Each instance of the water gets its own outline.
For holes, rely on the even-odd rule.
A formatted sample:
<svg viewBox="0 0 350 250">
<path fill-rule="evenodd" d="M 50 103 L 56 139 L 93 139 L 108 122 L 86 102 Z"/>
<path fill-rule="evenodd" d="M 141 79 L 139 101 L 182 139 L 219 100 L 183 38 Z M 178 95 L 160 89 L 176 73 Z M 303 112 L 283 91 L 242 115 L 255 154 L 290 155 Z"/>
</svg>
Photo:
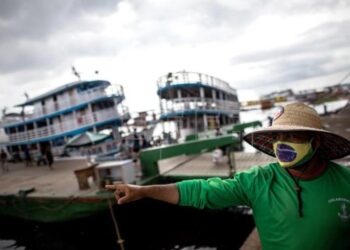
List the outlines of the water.
<svg viewBox="0 0 350 250">
<path fill-rule="evenodd" d="M 121 206 L 115 205 L 114 210 L 126 250 L 170 250 L 174 249 L 191 250 L 198 249 L 205 250 L 213 250 L 238 249 L 255 226 L 251 215 L 239 212 L 235 209 L 217 210 L 200 210 L 192 208 L 175 206 L 152 200 L 146 199 Z M 12 218 L 1 217 L 0 238 L 0 249 L 12 250 L 17 249 L 35 250 L 58 249 L 73 250 L 84 249 L 120 249 L 116 242 L 117 238 L 109 210 L 92 217 L 71 222 L 46 224 L 30 222 Z"/>
</svg>

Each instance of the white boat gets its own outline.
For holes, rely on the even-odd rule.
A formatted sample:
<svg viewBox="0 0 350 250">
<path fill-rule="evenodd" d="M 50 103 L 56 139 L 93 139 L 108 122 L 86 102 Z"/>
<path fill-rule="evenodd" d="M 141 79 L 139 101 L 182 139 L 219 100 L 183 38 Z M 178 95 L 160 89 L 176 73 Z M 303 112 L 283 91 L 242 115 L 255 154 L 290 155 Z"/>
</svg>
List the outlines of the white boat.
<svg viewBox="0 0 350 250">
<path fill-rule="evenodd" d="M 23 156 L 26 149 L 35 154 L 40 154 L 49 148 L 55 156 L 62 154 L 66 144 L 72 137 L 88 131 L 95 133 L 108 129 L 112 132 L 112 137 L 116 140 L 119 136 L 118 127 L 123 125 L 130 117 L 127 107 L 122 104 L 125 97 L 122 85 L 112 85 L 109 81 L 101 80 L 94 80 L 92 81 L 78 81 L 66 84 L 38 96 L 32 98 L 28 98 L 25 102 L 17 105 L 22 111 L 17 116 L 4 114 L 1 125 L 8 137 L 8 141 L 5 145 L 11 155 L 19 155 Z M 104 145 L 110 149 L 116 146 L 116 141 L 112 141 L 110 145 Z"/>
<path fill-rule="evenodd" d="M 193 72 L 181 71 L 180 72 L 170 73 L 159 78 L 157 82 L 158 88 L 157 93 L 159 97 L 161 114 L 160 119 L 163 123 L 168 122 L 175 122 L 176 128 L 176 139 L 183 141 L 188 135 L 204 133 L 208 131 L 215 131 L 216 128 L 232 127 L 232 125 L 238 123 L 240 119 L 239 115 L 240 107 L 236 90 L 230 86 L 230 84 L 218 78 L 206 74 Z"/>
</svg>

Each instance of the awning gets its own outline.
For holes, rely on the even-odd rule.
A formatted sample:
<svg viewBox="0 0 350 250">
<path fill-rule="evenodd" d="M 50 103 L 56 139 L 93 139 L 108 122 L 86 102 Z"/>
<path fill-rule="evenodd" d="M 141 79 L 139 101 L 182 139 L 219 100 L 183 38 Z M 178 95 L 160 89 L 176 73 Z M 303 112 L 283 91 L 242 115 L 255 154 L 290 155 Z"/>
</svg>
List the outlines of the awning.
<svg viewBox="0 0 350 250">
<path fill-rule="evenodd" d="M 112 136 L 110 135 L 100 133 L 84 132 L 84 133 L 77 135 L 70 139 L 66 145 L 66 147 L 79 147 L 92 145 L 100 143 L 110 138 L 112 138 Z"/>
</svg>

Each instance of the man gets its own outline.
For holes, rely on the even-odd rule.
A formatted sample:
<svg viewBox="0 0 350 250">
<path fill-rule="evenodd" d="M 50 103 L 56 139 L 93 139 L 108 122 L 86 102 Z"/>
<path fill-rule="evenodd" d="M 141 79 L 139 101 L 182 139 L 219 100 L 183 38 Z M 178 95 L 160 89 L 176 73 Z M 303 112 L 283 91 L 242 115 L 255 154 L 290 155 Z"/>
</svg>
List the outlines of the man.
<svg viewBox="0 0 350 250">
<path fill-rule="evenodd" d="M 7 165 L 7 155 L 6 153 L 2 148 L 0 154 L 1 167 L 3 172 L 8 172 L 9 170 L 9 169 Z"/>
<path fill-rule="evenodd" d="M 151 146 L 150 141 L 149 143 L 145 137 L 145 135 L 141 134 L 141 148 L 144 149 L 149 148 Z"/>
<path fill-rule="evenodd" d="M 220 127 L 216 127 L 215 137 L 216 136 L 222 136 L 222 131 L 221 133 Z"/>
<path fill-rule="evenodd" d="M 267 154 L 276 157 L 277 162 L 260 167 L 254 167 L 245 172 L 238 173 L 232 179 L 222 180 L 218 178 L 212 178 L 208 180 L 196 180 L 184 181 L 174 184 L 149 186 L 113 185 L 106 188 L 115 189 L 116 198 L 120 204 L 147 197 L 185 206 L 193 206 L 199 208 L 220 208 L 238 205 L 246 205 L 252 208 L 255 221 L 260 237 L 263 249 L 350 249 L 350 170 L 331 161 L 345 156 L 350 153 L 350 142 L 346 139 L 323 129 L 320 117 L 314 109 L 302 103 L 287 104 L 274 119 L 272 126 L 248 134 L 243 138 L 254 147 Z"/>
<path fill-rule="evenodd" d="M 32 167 L 33 165 L 32 161 L 32 157 L 28 148 L 29 147 L 25 147 L 24 153 L 25 157 L 25 166 L 28 167 Z"/>
<path fill-rule="evenodd" d="M 50 148 L 51 147 L 47 147 L 45 153 L 46 158 L 48 165 L 50 169 L 53 169 L 52 165 L 54 161 L 53 153 L 52 152 Z"/>
<path fill-rule="evenodd" d="M 125 137 L 124 139 L 123 137 L 118 147 L 118 152 L 117 157 L 123 160 L 128 159 L 131 157 L 131 154 L 129 146 L 126 143 Z"/>
</svg>

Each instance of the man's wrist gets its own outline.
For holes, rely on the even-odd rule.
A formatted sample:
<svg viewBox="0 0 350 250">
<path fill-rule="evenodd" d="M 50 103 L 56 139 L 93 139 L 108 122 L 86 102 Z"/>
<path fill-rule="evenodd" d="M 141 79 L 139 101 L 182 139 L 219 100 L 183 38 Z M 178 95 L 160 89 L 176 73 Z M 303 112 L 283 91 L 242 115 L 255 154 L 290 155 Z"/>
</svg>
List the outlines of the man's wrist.
<svg viewBox="0 0 350 250">
<path fill-rule="evenodd" d="M 140 198 L 150 198 L 149 192 L 151 191 L 149 191 L 151 187 L 152 186 L 140 186 L 139 188 L 139 192 Z"/>
</svg>

